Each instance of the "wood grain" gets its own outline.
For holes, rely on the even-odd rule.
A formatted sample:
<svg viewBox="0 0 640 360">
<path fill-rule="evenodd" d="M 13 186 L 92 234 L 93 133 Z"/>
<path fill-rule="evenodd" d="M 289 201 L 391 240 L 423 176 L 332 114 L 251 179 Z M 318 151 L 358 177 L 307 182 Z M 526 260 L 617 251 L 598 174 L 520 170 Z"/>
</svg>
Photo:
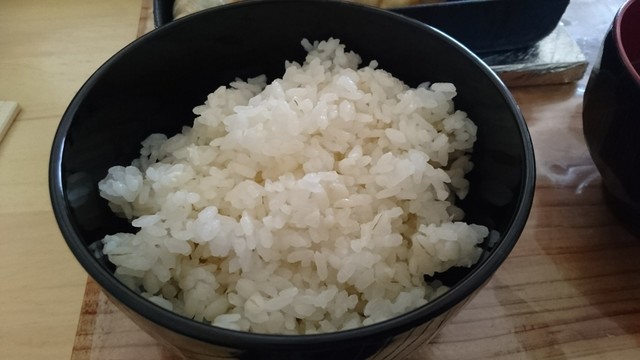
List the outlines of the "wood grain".
<svg viewBox="0 0 640 360">
<path fill-rule="evenodd" d="M 87 283 L 75 341 L 71 358 L 73 360 L 108 359 L 131 360 L 146 359 L 169 360 L 178 359 L 156 343 L 154 339 L 142 331 L 133 323 L 107 299 L 95 282 L 89 278 Z"/>
<path fill-rule="evenodd" d="M 26 359 L 33 360 L 68 359 L 71 353 L 87 275 L 74 259 L 61 237 L 52 213 L 48 193 L 47 167 L 52 140 L 58 123 L 65 109 L 76 92 L 93 71 L 123 46 L 135 39 L 140 13 L 140 1 L 122 0 L 45 0 L 39 1 L 1 0 L 0 5 L 0 99 L 15 101 L 20 104 L 21 110 L 0 144 L 0 320 L 0 360 Z"/>
</svg>

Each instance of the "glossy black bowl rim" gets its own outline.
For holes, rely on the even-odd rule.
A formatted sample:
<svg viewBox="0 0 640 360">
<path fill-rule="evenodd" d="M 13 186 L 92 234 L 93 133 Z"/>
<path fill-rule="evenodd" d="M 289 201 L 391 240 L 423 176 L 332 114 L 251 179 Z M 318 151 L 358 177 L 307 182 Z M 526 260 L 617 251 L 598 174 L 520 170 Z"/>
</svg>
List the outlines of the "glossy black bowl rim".
<svg viewBox="0 0 640 360">
<path fill-rule="evenodd" d="M 533 146 L 526 124 L 517 104 L 505 86 L 493 71 L 468 49 L 444 33 L 420 22 L 383 10 L 358 4 L 335 1 L 316 2 L 315 6 L 341 6 L 358 7 L 360 12 L 393 18 L 397 22 L 414 27 L 427 35 L 439 37 L 456 49 L 460 56 L 467 56 L 489 78 L 508 104 L 517 124 L 524 146 L 523 170 L 517 208 L 511 219 L 506 233 L 500 235 L 504 238 L 491 252 L 483 263 L 476 265 L 473 271 L 448 292 L 424 306 L 389 320 L 355 329 L 336 332 L 310 335 L 280 335 L 249 333 L 216 327 L 181 316 L 152 303 L 136 293 L 115 278 L 112 273 L 99 264 L 92 253 L 80 238 L 69 216 L 69 207 L 65 197 L 62 170 L 62 157 L 67 134 L 77 110 L 90 89 L 101 77 L 107 68 L 141 43 L 151 41 L 157 36 L 196 19 L 206 13 L 231 11 L 235 8 L 267 5 L 261 0 L 251 0 L 243 2 L 220 6 L 177 20 L 141 37 L 125 47 L 104 63 L 86 82 L 74 97 L 62 118 L 53 141 L 49 166 L 49 184 L 50 196 L 55 217 L 64 239 L 77 260 L 101 288 L 128 308 L 149 321 L 179 334 L 208 343 L 240 349 L 262 349 L 288 347 L 292 348 L 352 341 L 372 337 L 381 338 L 393 336 L 417 326 L 445 312 L 463 301 L 486 283 L 512 250 L 524 228 L 532 205 L 535 182 L 535 163 Z M 296 1 L 292 0 L 275 0 L 270 2 L 275 6 Z"/>
</svg>

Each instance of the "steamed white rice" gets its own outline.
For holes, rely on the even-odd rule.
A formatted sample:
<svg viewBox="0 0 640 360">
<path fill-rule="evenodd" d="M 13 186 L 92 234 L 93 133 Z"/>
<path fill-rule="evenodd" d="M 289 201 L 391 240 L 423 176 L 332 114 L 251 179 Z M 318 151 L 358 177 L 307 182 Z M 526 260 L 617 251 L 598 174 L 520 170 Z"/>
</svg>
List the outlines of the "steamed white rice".
<svg viewBox="0 0 640 360">
<path fill-rule="evenodd" d="M 304 63 L 286 62 L 284 76 L 268 84 L 264 76 L 232 82 L 228 87 L 218 87 L 195 112 L 194 125 L 171 137 L 155 133 L 142 142 L 141 156 L 128 166 L 114 166 L 98 186 L 114 211 L 130 219 L 139 232 L 111 234 L 103 239 L 103 252 L 116 267 L 117 277 L 153 302 L 185 316 L 226 328 L 262 333 L 307 334 L 343 330 L 379 322 L 421 306 L 448 289 L 438 283 L 426 284 L 423 277 L 457 266 L 472 266 L 482 253 L 478 245 L 488 233 L 486 227 L 462 223 L 463 212 L 453 204 L 456 198 L 465 198 L 469 185 L 464 176 L 473 167 L 468 157 L 476 138 L 476 127 L 464 112 L 454 109 L 455 85 L 448 83 L 425 83 L 413 89 L 372 63 L 360 68 L 361 58 L 335 39 L 319 42 L 301 42 L 308 53 Z"/>
</svg>

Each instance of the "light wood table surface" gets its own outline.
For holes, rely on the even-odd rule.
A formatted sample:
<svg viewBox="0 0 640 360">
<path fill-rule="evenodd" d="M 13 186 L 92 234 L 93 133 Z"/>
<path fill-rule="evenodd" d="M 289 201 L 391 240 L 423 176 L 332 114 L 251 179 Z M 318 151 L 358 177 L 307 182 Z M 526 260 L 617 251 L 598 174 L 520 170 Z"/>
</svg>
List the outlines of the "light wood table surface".
<svg viewBox="0 0 640 360">
<path fill-rule="evenodd" d="M 0 359 L 70 359 L 87 276 L 68 250 L 55 223 L 49 200 L 47 170 L 49 153 L 55 129 L 66 107 L 83 82 L 105 61 L 118 50 L 136 38 L 141 7 L 140 0 L 0 0 L 0 100 L 13 100 L 19 103 L 21 111 L 0 144 Z"/>
<path fill-rule="evenodd" d="M 39 1 L 1 0 L 0 5 L 0 100 L 18 100 L 22 110 L 0 146 L 0 359 L 68 359 L 73 354 L 73 359 L 174 359 L 114 308 L 91 282 L 86 288 L 86 275 L 68 251 L 54 221 L 48 197 L 47 168 L 50 145 L 57 123 L 76 90 L 103 61 L 137 36 L 139 29 L 149 25 L 148 0 L 141 14 L 140 0 L 60 0 Z M 626 231 L 603 203 L 599 176 L 588 154 L 582 134 L 581 107 L 586 78 L 575 84 L 511 89 L 527 120 L 536 151 L 538 173 L 536 195 L 529 222 L 516 248 L 486 287 L 441 332 L 430 346 L 423 346 L 411 359 L 640 359 L 640 240 Z M 562 22 L 592 63 L 598 47 L 621 0 L 573 0 Z"/>
</svg>

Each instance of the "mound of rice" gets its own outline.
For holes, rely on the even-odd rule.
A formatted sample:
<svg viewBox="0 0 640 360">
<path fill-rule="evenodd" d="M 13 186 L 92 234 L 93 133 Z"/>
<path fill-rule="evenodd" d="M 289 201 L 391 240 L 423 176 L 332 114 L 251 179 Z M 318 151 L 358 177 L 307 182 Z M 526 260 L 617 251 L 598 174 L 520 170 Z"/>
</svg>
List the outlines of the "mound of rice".
<svg viewBox="0 0 640 360">
<path fill-rule="evenodd" d="M 473 167 L 468 157 L 476 138 L 476 127 L 464 112 L 454 110 L 455 85 L 447 83 L 423 84 L 413 89 L 378 67 L 375 61 L 359 69 L 361 58 L 335 39 L 319 42 L 301 41 L 308 54 L 303 64 L 287 61 L 284 76 L 267 84 L 265 76 L 234 82 L 211 93 L 204 104 L 196 107 L 194 125 L 171 137 L 155 133 L 142 142 L 141 156 L 129 166 L 114 166 L 98 186 L 113 210 L 131 219 L 138 233 L 120 233 L 104 237 L 102 251 L 117 268 L 117 277 L 154 303 L 188 317 L 222 327 L 259 333 L 306 334 L 344 330 L 378 322 L 417 308 L 448 290 L 440 284 L 426 284 L 423 276 L 445 271 L 454 266 L 472 266 L 482 253 L 478 245 L 488 233 L 486 227 L 460 222 L 464 214 L 453 202 L 466 196 L 469 183 L 463 176 Z"/>
</svg>

